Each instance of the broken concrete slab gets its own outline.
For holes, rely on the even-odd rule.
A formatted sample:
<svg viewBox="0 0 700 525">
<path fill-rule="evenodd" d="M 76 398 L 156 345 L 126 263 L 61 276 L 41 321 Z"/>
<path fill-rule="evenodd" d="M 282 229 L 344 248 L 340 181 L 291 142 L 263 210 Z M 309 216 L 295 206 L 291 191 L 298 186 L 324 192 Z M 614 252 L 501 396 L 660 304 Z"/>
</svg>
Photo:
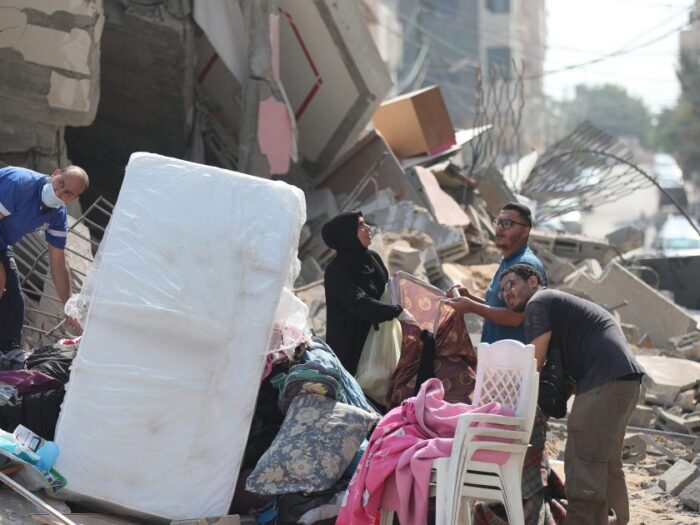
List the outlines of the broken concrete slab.
<svg viewBox="0 0 700 525">
<path fill-rule="evenodd" d="M 309 309 L 308 322 L 309 328 L 320 338 L 325 338 L 326 330 L 326 311 L 325 290 L 323 280 L 321 280 L 295 289 L 294 294 L 305 303 Z"/>
<path fill-rule="evenodd" d="M 307 212 L 307 224 L 311 223 L 321 225 L 334 217 L 338 214 L 338 205 L 336 197 L 328 188 L 324 188 L 306 194 Z"/>
<path fill-rule="evenodd" d="M 568 276 L 576 270 L 576 266 L 569 260 L 555 255 L 546 248 L 541 245 L 533 245 L 533 250 L 537 256 L 542 262 L 546 269 L 548 282 L 550 285 L 562 283 L 565 279 Z"/>
<path fill-rule="evenodd" d="M 686 487 L 700 476 L 700 469 L 683 459 L 679 460 L 659 478 L 658 485 L 668 494 L 674 496 L 678 496 L 682 491 Z"/>
<path fill-rule="evenodd" d="M 100 60 L 100 42 L 104 18 L 102 3 L 95 0 L 77 3 L 69 0 L 57 0 L 50 9 L 42 11 L 41 5 L 32 2 L 0 7 L 0 69 L 17 73 L 0 77 L 0 106 L 3 117 L 58 126 L 80 126 L 90 124 L 94 119 L 99 98 Z"/>
<path fill-rule="evenodd" d="M 462 229 L 440 225 L 434 221 L 426 209 L 405 200 L 387 209 L 375 211 L 367 215 L 370 221 L 378 224 L 384 232 L 411 230 L 417 230 L 426 233 L 434 242 L 435 248 L 442 261 L 456 261 L 469 254 L 469 249 Z"/>
<path fill-rule="evenodd" d="M 517 162 L 507 165 L 503 169 L 503 176 L 505 181 L 512 190 L 518 192 L 534 168 L 540 155 L 537 151 L 532 151 L 532 152 L 520 158 Z"/>
<path fill-rule="evenodd" d="M 577 289 L 591 297 L 594 301 L 610 308 L 619 305 L 625 301 L 629 304 L 618 310 L 622 322 L 635 324 L 650 336 L 656 347 L 664 347 L 669 338 L 696 330 L 697 322 L 692 316 L 651 287 L 617 262 L 612 262 L 606 268 L 600 279 L 593 279 L 585 271 L 575 272 L 571 279 L 567 279 L 567 286 Z"/>
<path fill-rule="evenodd" d="M 641 248 L 644 244 L 644 232 L 635 226 L 625 226 L 614 231 L 606 235 L 606 239 L 610 244 L 612 246 L 616 247 L 620 253 L 625 253 L 634 249 Z"/>
<path fill-rule="evenodd" d="M 651 428 L 651 424 L 655 417 L 655 413 L 653 408 L 648 406 L 642 405 L 637 405 L 633 411 L 629 423 L 630 426 L 642 428 Z"/>
<path fill-rule="evenodd" d="M 318 175 L 354 144 L 391 87 L 391 79 L 371 36 L 356 2 L 339 2 L 332 0 L 320 0 L 312 2 L 298 2 L 294 0 L 281 0 L 280 47 L 281 52 L 280 65 L 281 78 L 294 114 L 299 132 L 299 150 L 302 167 L 313 175 Z"/>
<path fill-rule="evenodd" d="M 473 175 L 477 181 L 480 194 L 486 203 L 487 210 L 495 216 L 502 208 L 506 203 L 516 201 L 515 195 L 505 182 L 503 175 L 495 166 L 491 165 L 478 171 Z"/>
<path fill-rule="evenodd" d="M 414 248 L 406 241 L 401 240 L 389 245 L 388 267 L 390 275 L 400 270 L 415 276 L 421 262 L 420 251 Z M 418 273 L 425 273 L 423 271 Z"/>
<path fill-rule="evenodd" d="M 700 478 L 697 478 L 685 487 L 679 494 L 679 498 L 684 505 L 696 511 L 700 511 Z"/>
<path fill-rule="evenodd" d="M 356 194 L 356 200 L 361 203 L 371 199 L 373 195 L 381 190 L 391 189 L 396 200 L 410 200 L 416 203 L 421 203 L 422 199 L 410 182 L 399 162 L 382 137 L 374 131 L 370 131 L 317 178 L 317 188 L 329 188 L 339 199 L 339 204 L 347 208 L 345 201 L 347 197 L 367 175 L 373 173 L 373 179 L 363 190 Z"/>
<path fill-rule="evenodd" d="M 616 256 L 616 252 L 612 249 L 607 241 L 587 237 L 582 235 L 568 234 L 562 234 L 540 230 L 535 230 L 530 233 L 530 243 L 533 248 L 542 246 L 557 256 L 566 258 L 576 262 L 580 262 L 586 259 L 597 259 L 602 265 L 606 264 Z"/>
<path fill-rule="evenodd" d="M 658 426 L 665 430 L 681 433 L 690 434 L 696 434 L 700 433 L 700 413 L 685 415 L 678 415 L 667 410 L 659 409 L 656 416 L 656 422 Z"/>
<path fill-rule="evenodd" d="M 471 221 L 469 217 L 459 205 L 451 196 L 441 189 L 435 176 L 431 171 L 418 165 L 407 173 L 418 193 L 422 197 L 422 201 L 438 223 L 447 226 L 465 227 L 469 225 Z"/>
<path fill-rule="evenodd" d="M 646 456 L 646 452 L 647 444 L 642 438 L 640 434 L 632 434 L 625 436 L 623 443 L 622 458 L 624 463 L 636 463 L 643 460 Z"/>
<path fill-rule="evenodd" d="M 695 331 L 679 336 L 670 338 L 667 342 L 666 348 L 671 356 L 698 361 L 700 361 L 700 331 Z"/>
<path fill-rule="evenodd" d="M 662 356 L 650 356 L 638 355 L 637 358 L 646 371 L 643 382 L 647 390 L 647 399 L 650 395 L 660 403 L 668 405 L 674 403 L 679 392 L 694 387 L 700 383 L 700 363 L 691 362 L 687 360 Z"/>
</svg>

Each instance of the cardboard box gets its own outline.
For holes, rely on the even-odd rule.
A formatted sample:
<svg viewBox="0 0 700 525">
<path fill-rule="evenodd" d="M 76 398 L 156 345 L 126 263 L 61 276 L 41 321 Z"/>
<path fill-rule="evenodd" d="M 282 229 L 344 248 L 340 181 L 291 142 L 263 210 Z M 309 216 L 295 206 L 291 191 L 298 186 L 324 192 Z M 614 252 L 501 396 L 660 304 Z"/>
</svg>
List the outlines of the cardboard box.
<svg viewBox="0 0 700 525">
<path fill-rule="evenodd" d="M 373 119 L 374 126 L 383 136 L 398 158 L 403 158 L 423 154 L 433 155 L 447 149 L 456 144 L 454 128 L 438 86 L 431 86 L 395 98 L 383 103 L 375 113 Z"/>
</svg>

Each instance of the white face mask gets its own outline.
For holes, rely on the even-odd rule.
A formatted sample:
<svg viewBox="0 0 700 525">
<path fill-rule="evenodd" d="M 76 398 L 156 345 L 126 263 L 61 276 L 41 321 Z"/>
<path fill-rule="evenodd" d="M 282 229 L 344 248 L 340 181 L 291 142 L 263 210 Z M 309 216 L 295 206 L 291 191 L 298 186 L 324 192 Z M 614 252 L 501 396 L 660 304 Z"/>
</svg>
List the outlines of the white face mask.
<svg viewBox="0 0 700 525">
<path fill-rule="evenodd" d="M 41 195 L 42 201 L 47 207 L 54 208 L 58 208 L 64 204 L 56 195 L 53 189 L 51 181 L 49 181 L 43 186 Z"/>
</svg>

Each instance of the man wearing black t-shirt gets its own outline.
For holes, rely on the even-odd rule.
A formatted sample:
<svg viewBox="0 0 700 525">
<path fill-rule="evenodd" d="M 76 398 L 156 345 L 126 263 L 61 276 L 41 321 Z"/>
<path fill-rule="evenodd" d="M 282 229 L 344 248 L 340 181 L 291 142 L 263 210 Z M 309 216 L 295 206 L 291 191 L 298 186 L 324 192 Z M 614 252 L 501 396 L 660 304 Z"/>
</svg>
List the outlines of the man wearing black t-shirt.
<svg viewBox="0 0 700 525">
<path fill-rule="evenodd" d="M 629 504 L 622 463 L 622 447 L 626 428 L 632 412 L 638 401 L 643 369 L 629 349 L 621 329 L 610 313 L 594 303 L 557 290 L 541 288 L 537 272 L 529 265 L 517 264 L 507 269 L 500 279 L 500 289 L 507 306 L 511 310 L 525 313 L 524 325 L 526 341 L 534 345 L 539 371 L 550 348 L 560 349 L 564 371 L 576 384 L 576 395 L 567 424 L 568 433 L 565 452 L 566 491 L 568 500 L 566 524 L 591 524 L 600 525 L 608 523 L 608 507 L 614 508 L 618 524 L 623 525 L 629 523 Z"/>
</svg>

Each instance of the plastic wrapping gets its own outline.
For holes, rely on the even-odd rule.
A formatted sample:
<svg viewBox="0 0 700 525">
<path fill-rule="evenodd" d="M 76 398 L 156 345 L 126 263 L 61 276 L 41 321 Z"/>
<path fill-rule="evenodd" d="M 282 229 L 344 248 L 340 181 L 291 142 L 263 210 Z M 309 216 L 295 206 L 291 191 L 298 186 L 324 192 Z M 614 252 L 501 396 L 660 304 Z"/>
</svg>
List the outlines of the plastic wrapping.
<svg viewBox="0 0 700 525">
<path fill-rule="evenodd" d="M 88 307 L 80 350 L 74 361 L 56 433 L 61 455 L 56 466 L 70 482 L 65 492 L 70 500 L 87 499 L 104 507 L 174 520 L 226 515 L 231 502 L 243 454 L 274 321 L 285 283 L 294 267 L 300 229 L 306 218 L 303 192 L 289 185 L 150 154 L 132 154 L 116 207 L 82 298 Z"/>
</svg>

